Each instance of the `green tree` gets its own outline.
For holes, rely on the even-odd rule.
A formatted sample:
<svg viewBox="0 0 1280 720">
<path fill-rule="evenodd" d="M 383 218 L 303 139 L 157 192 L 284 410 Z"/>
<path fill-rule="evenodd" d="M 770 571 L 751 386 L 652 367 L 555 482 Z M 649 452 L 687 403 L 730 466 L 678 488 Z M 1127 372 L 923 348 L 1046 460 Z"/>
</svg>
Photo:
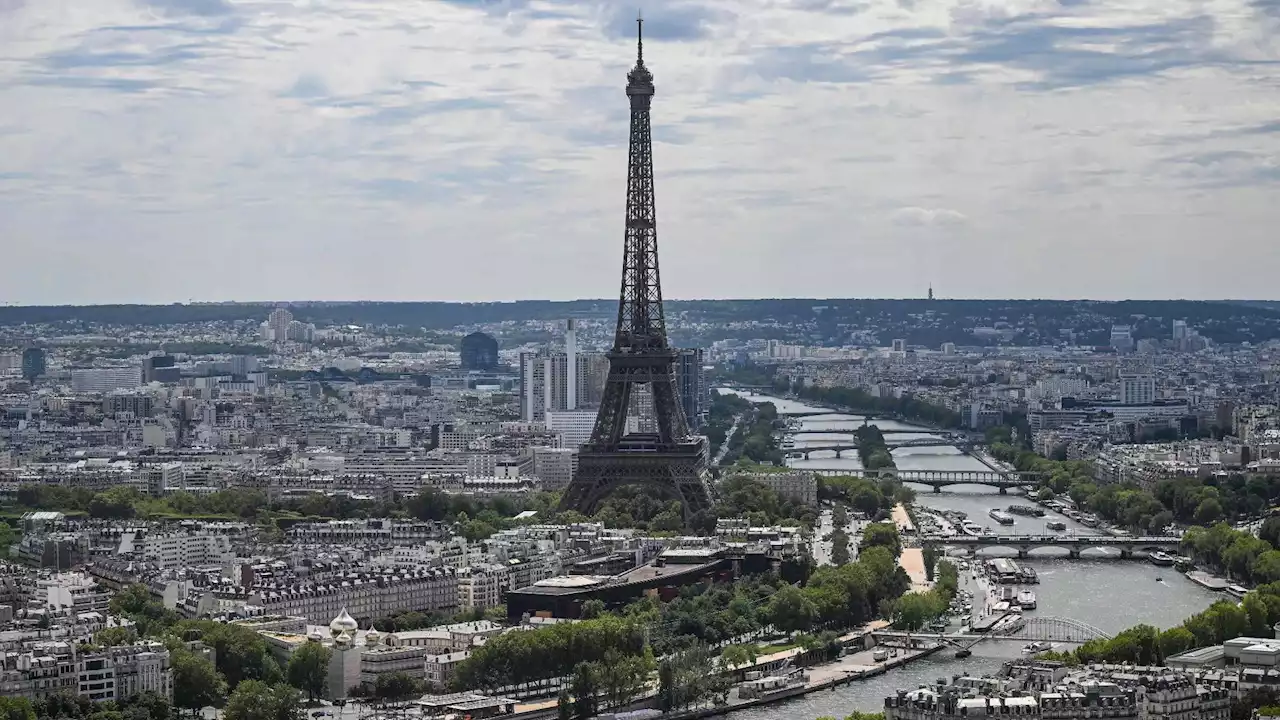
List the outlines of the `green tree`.
<svg viewBox="0 0 1280 720">
<path fill-rule="evenodd" d="M 756 661 L 758 657 L 758 650 L 756 644 L 734 644 L 724 648 L 721 654 L 722 662 L 732 669 L 753 665 Z"/>
<path fill-rule="evenodd" d="M 804 632 L 811 628 L 817 616 L 816 607 L 811 599 L 800 589 L 791 585 L 784 585 L 770 600 L 765 612 L 766 617 L 778 630 L 789 633 Z"/>
<path fill-rule="evenodd" d="M 286 675 L 289 684 L 306 694 L 311 701 L 326 696 L 329 665 L 333 651 L 321 643 L 309 641 L 296 650 L 290 658 L 287 667 Z"/>
<path fill-rule="evenodd" d="M 598 617 L 604 613 L 606 609 L 604 602 L 601 600 L 593 598 L 584 602 L 581 608 L 580 615 L 581 619 L 593 619 Z"/>
<path fill-rule="evenodd" d="M 929 544 L 925 544 L 922 549 L 922 557 L 927 580 L 931 582 L 934 580 L 935 570 L 938 558 L 936 546 Z"/>
<path fill-rule="evenodd" d="M 1219 501 L 1214 498 L 1209 498 L 1200 502 L 1196 508 L 1193 518 L 1196 523 L 1203 526 L 1207 526 L 1221 519 L 1223 515 L 1223 510 Z"/>
<path fill-rule="evenodd" d="M 872 547 L 884 547 L 890 549 L 895 558 L 901 555 L 902 548 L 901 541 L 896 525 L 892 523 L 873 523 L 864 528 L 859 548 L 860 552 Z"/>
<path fill-rule="evenodd" d="M 600 671 L 597 665 L 591 662 L 582 662 L 575 666 L 571 684 L 571 692 L 574 698 L 574 716 L 580 720 L 595 717 L 597 713 Z"/>
<path fill-rule="evenodd" d="M 224 720 L 303 720 L 304 716 L 298 691 L 285 683 L 270 684 L 256 680 L 246 680 L 239 684 L 228 700 L 223 715 Z"/>
<path fill-rule="evenodd" d="M 37 716 L 30 701 L 25 698 L 19 697 L 0 697 L 0 720 L 36 720 Z"/>
<path fill-rule="evenodd" d="M 133 643 L 137 638 L 137 633 L 132 627 L 109 627 L 99 631 L 93 637 L 95 644 L 107 647 L 111 647 L 125 645 Z"/>
<path fill-rule="evenodd" d="M 423 690 L 422 683 L 404 673 L 392 673 L 379 675 L 375 684 L 374 695 L 380 699 L 393 702 L 404 701 L 421 694 Z"/>
<path fill-rule="evenodd" d="M 226 695 L 226 682 L 210 661 L 184 648 L 180 648 L 171 652 L 171 664 L 173 672 L 174 698 L 179 708 L 192 711 L 193 715 L 206 706 L 221 707 Z"/>
</svg>

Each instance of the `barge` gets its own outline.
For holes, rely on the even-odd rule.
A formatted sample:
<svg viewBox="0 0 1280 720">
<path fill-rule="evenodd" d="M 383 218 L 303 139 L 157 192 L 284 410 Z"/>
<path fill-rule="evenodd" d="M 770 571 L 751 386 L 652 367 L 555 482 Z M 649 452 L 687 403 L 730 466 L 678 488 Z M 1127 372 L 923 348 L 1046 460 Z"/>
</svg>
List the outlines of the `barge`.
<svg viewBox="0 0 1280 720">
<path fill-rule="evenodd" d="M 998 523 L 1002 525 L 1011 525 L 1015 523 L 1015 520 L 1013 516 L 1005 512 L 998 509 L 993 509 L 989 512 L 989 516 Z"/>
<path fill-rule="evenodd" d="M 1006 508 L 1006 512 L 1016 515 L 1031 517 L 1044 517 L 1046 513 L 1044 509 L 1032 506 L 1018 505 L 1011 505 Z"/>
</svg>

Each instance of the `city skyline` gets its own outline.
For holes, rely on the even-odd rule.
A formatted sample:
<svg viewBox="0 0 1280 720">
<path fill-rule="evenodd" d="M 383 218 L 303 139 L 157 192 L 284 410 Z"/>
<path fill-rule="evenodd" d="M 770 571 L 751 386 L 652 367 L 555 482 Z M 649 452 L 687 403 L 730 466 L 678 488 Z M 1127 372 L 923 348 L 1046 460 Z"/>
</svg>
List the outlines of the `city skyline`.
<svg viewBox="0 0 1280 720">
<path fill-rule="evenodd" d="M 615 292 L 626 116 L 619 109 L 636 9 L 647 17 L 648 62 L 662 79 L 655 137 L 667 298 L 919 297 L 931 282 L 939 297 L 1226 298 L 1257 294 L 1276 269 L 1266 232 L 1280 213 L 1268 199 L 1280 177 L 1270 160 L 1280 149 L 1274 106 L 1258 88 L 1275 86 L 1274 12 L 1267 3 L 1229 2 L 1212 17 L 1192 3 L 907 3 L 879 6 L 824 0 L 797 2 L 440 2 L 408 7 L 376 2 L 283 3 L 218 0 L 115 0 L 93 3 L 0 1 L 0 35 L 11 60 L 0 73 L 0 101 L 13 110 L 0 127 L 0 233 L 7 239 L 0 302 L 26 304 L 217 301 L 269 296 L 333 300 L 482 300 L 607 298 Z"/>
</svg>

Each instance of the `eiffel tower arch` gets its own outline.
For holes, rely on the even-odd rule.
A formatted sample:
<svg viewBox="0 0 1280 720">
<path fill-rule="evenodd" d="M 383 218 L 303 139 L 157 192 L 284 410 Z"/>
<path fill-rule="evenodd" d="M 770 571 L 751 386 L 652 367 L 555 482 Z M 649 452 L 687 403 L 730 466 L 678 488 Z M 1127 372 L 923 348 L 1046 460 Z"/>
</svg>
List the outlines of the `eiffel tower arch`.
<svg viewBox="0 0 1280 720">
<path fill-rule="evenodd" d="M 614 345 L 607 355 L 610 368 L 592 437 L 580 450 L 577 474 L 561 499 L 561 508 L 591 514 L 605 497 L 621 486 L 636 485 L 681 502 L 685 519 L 712 505 L 707 479 L 708 450 L 705 438 L 691 433 L 682 409 L 674 370 L 676 356 L 666 334 L 658 261 L 650 109 L 654 92 L 653 77 L 643 61 L 642 20 L 638 20 L 639 29 L 637 63 L 628 75 L 627 93 L 631 109 L 623 270 Z M 642 431 L 628 431 L 628 413 L 634 392 L 646 386 L 652 396 L 653 424 Z"/>
</svg>

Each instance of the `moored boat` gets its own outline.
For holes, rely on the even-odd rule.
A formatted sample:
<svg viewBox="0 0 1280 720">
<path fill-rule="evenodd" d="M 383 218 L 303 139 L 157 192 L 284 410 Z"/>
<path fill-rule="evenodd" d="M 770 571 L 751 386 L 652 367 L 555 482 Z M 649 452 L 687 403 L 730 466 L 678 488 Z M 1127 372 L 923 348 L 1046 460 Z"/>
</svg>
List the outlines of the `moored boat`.
<svg viewBox="0 0 1280 720">
<path fill-rule="evenodd" d="M 1149 561 L 1154 565 L 1161 567 L 1171 567 L 1174 563 L 1174 558 L 1166 553 L 1161 551 L 1157 551 L 1149 555 Z"/>
<path fill-rule="evenodd" d="M 1015 523 L 1015 518 L 1011 515 L 998 509 L 992 509 L 989 513 L 990 518 L 1002 525 L 1011 525 Z"/>
<path fill-rule="evenodd" d="M 1017 603 L 1025 610 L 1036 609 L 1036 598 L 1035 593 L 1029 590 L 1024 590 L 1017 595 Z"/>
<path fill-rule="evenodd" d="M 1064 522 L 1056 520 L 1051 520 L 1046 523 L 1046 529 L 1053 531 L 1062 531 L 1066 529 L 1066 526 Z"/>
<path fill-rule="evenodd" d="M 1006 512 L 1017 515 L 1033 517 L 1042 517 L 1046 514 L 1044 509 L 1033 506 L 1017 505 L 1011 505 L 1006 508 Z"/>
</svg>

